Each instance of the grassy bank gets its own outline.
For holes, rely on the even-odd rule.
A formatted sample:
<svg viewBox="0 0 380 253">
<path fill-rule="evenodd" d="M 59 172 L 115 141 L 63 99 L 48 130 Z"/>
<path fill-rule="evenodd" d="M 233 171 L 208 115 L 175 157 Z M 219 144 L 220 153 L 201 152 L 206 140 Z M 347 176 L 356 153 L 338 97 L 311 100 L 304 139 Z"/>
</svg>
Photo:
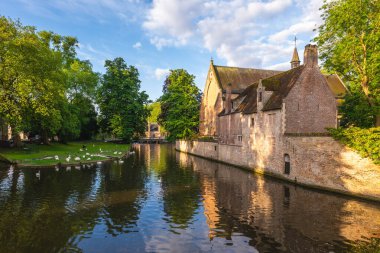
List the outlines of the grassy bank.
<svg viewBox="0 0 380 253">
<path fill-rule="evenodd" d="M 0 148 L 0 156 L 1 156 L 10 162 L 20 164 L 20 165 L 41 166 L 55 165 L 59 163 L 64 164 L 77 164 L 85 162 L 94 162 L 104 160 L 110 157 L 120 157 L 129 151 L 130 145 L 124 144 L 117 144 L 106 142 L 71 142 L 73 143 L 63 144 L 55 143 L 48 145 L 27 144 L 24 148 Z M 87 147 L 83 150 L 83 145 Z"/>
</svg>

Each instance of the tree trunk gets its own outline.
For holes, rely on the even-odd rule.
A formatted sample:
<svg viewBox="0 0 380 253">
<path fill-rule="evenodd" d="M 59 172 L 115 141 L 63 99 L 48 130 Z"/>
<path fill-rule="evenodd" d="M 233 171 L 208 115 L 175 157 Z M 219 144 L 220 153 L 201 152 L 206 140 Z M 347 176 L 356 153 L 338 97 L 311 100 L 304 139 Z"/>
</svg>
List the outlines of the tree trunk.
<svg viewBox="0 0 380 253">
<path fill-rule="evenodd" d="M 380 127 L 380 115 L 376 115 L 376 120 L 375 125 L 376 127 Z"/>
<path fill-rule="evenodd" d="M 15 133 L 14 135 L 13 133 L 13 142 L 14 140 L 13 144 L 15 148 L 16 147 L 18 148 L 23 146 L 23 144 L 20 137 L 19 133 Z"/>
<path fill-rule="evenodd" d="M 43 144 L 48 145 L 49 144 L 49 140 L 48 136 L 46 132 L 43 132 L 41 135 L 41 140 Z"/>
</svg>

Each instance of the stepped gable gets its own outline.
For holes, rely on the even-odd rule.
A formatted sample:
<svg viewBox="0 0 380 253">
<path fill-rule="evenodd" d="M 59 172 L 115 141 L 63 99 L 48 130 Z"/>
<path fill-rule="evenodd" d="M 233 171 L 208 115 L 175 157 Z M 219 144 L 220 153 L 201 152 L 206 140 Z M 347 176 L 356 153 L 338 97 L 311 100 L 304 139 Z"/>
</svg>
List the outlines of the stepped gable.
<svg viewBox="0 0 380 253">
<path fill-rule="evenodd" d="M 281 109 L 282 105 L 282 100 L 287 96 L 289 92 L 294 86 L 304 68 L 304 65 L 297 67 L 266 79 L 262 79 L 262 84 L 265 88 L 266 91 L 273 91 L 273 93 L 263 107 L 263 111 L 273 110 L 277 109 Z"/>
<path fill-rule="evenodd" d="M 224 91 L 229 83 L 231 85 L 232 93 L 238 93 L 242 92 L 245 88 L 261 79 L 267 78 L 274 75 L 281 73 L 283 71 L 267 70 L 262 69 L 244 68 L 221 66 L 214 65 L 215 73 L 219 83 Z"/>
</svg>

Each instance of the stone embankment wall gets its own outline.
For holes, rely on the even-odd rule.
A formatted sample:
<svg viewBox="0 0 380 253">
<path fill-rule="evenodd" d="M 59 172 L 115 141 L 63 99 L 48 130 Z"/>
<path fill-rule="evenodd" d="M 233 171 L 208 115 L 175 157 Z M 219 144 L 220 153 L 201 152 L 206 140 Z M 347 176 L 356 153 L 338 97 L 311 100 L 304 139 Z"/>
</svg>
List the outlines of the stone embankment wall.
<svg viewBox="0 0 380 253">
<path fill-rule="evenodd" d="M 176 141 L 176 150 L 188 153 L 222 162 L 252 170 L 256 172 L 270 175 L 303 185 L 357 196 L 380 201 L 380 167 L 367 158 L 363 158 L 355 151 L 346 147 L 329 137 L 297 137 L 283 136 L 272 148 L 250 149 L 235 145 L 221 144 L 214 142 L 188 141 Z M 283 158 L 286 153 L 290 158 L 290 173 L 285 175 L 284 170 L 285 163 Z"/>
</svg>

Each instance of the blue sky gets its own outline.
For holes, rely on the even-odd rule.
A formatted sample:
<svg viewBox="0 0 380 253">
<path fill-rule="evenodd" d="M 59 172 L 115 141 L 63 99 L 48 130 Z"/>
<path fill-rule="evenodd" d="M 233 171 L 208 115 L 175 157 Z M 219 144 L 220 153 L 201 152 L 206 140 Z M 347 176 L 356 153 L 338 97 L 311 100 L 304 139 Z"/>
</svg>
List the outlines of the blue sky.
<svg viewBox="0 0 380 253">
<path fill-rule="evenodd" d="M 322 4 L 322 0 L 215 0 L 155 0 L 151 1 L 135 0 L 1 0 L 0 5 L 0 15 L 15 19 L 19 18 L 23 24 L 36 26 L 40 30 L 50 30 L 62 35 L 76 36 L 81 44 L 77 50 L 79 58 L 90 60 L 96 71 L 104 73 L 104 60 L 122 56 L 129 65 L 134 65 L 139 69 L 142 86 L 153 100 L 160 96 L 164 79 L 169 69 L 183 68 L 196 76 L 196 83 L 202 91 L 211 56 L 216 65 L 221 65 L 286 70 L 290 68 L 289 63 L 294 45 L 294 34 L 298 37 L 298 47 L 301 59 L 304 47 L 316 35 L 313 31 L 321 22 L 319 9 Z"/>
</svg>

